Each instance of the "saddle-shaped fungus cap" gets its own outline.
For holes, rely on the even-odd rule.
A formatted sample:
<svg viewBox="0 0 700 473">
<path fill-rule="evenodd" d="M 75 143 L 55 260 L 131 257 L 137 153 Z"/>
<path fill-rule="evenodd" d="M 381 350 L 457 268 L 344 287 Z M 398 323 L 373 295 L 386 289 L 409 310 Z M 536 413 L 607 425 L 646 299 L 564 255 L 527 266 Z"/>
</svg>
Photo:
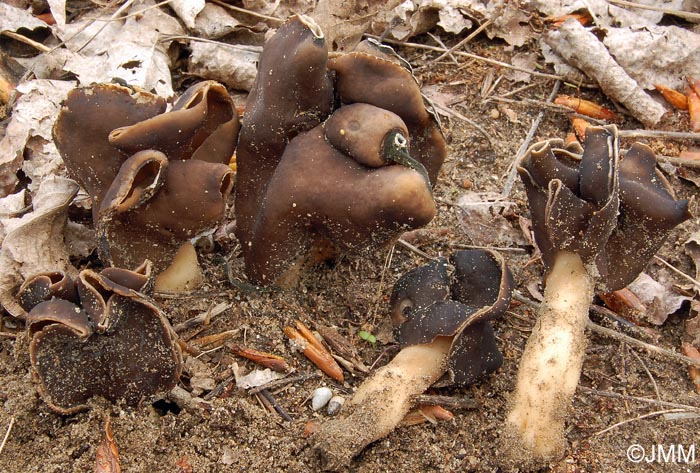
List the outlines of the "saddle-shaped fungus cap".
<svg viewBox="0 0 700 473">
<path fill-rule="evenodd" d="M 256 79 L 246 102 L 246 108 L 236 154 L 237 172 L 237 183 L 235 196 L 236 234 L 245 256 L 254 238 L 252 229 L 269 181 L 276 168 L 289 141 L 299 134 L 314 128 L 331 114 L 334 99 L 333 85 L 326 66 L 328 51 L 323 34 L 319 27 L 311 18 L 304 16 L 291 16 L 267 42 L 260 57 Z"/>
<path fill-rule="evenodd" d="M 121 86 L 100 84 L 70 92 L 53 129 L 57 145 L 69 171 L 87 190 L 93 201 L 93 218 L 98 231 L 100 256 L 109 264 L 121 267 L 133 267 L 145 259 L 152 259 L 157 270 L 163 270 L 183 242 L 217 225 L 224 217 L 226 203 L 233 186 L 233 173 L 228 164 L 234 150 L 239 124 L 233 103 L 223 86 L 209 81 L 190 87 L 176 103 L 173 111 L 162 113 L 162 109 L 152 105 L 162 103 L 157 97 Z"/>
<path fill-rule="evenodd" d="M 38 392 L 53 411 L 63 414 L 71 414 L 87 408 L 86 402 L 94 396 L 101 396 L 113 402 L 122 401 L 130 405 L 137 405 L 175 387 L 181 373 L 182 360 L 176 337 L 164 315 L 151 299 L 141 292 L 151 287 L 150 262 L 133 271 L 111 267 L 99 273 L 84 269 L 74 284 L 79 297 L 78 303 L 60 298 L 63 292 L 57 291 L 51 299 L 39 303 L 30 309 L 27 318 L 27 326 L 30 342 L 30 361 L 39 381 Z M 44 276 L 40 275 L 27 281 L 18 298 L 27 300 L 24 294 L 44 285 Z"/>
<path fill-rule="evenodd" d="M 416 79 L 408 69 L 374 45 L 365 41 L 359 45 L 356 51 L 329 59 L 328 68 L 336 72 L 335 89 L 342 104 L 367 103 L 396 114 L 405 122 L 411 144 L 411 155 L 426 168 L 431 183 L 435 184 L 441 167 L 447 155 L 446 145 L 438 124 L 434 118 L 427 110 Z"/>
<path fill-rule="evenodd" d="M 378 112 L 377 119 L 366 122 L 354 121 L 350 135 L 364 136 L 366 131 L 374 140 L 348 143 L 336 127 L 325 129 L 322 125 L 298 136 L 290 142 L 268 185 L 253 231 L 255 239 L 246 258 L 246 271 L 252 283 L 271 284 L 318 241 L 327 241 L 339 251 L 359 252 L 378 247 L 407 230 L 425 225 L 432 220 L 436 211 L 431 189 L 423 167 L 409 156 L 405 140 L 400 139 L 401 124 L 397 116 L 368 105 L 360 107 L 340 107 L 328 121 L 334 124 L 335 114 L 352 115 L 360 119 L 368 107 Z M 348 150 L 364 162 L 370 162 L 381 167 L 369 167 L 341 150 Z M 396 161 L 410 163 L 400 166 Z M 337 142 L 341 149 L 334 147 Z"/>
<path fill-rule="evenodd" d="M 223 164 L 228 164 L 235 150 L 240 124 L 232 99 L 223 85 L 214 81 L 205 81 L 196 84 L 187 89 L 175 103 L 171 111 L 131 125 L 114 129 L 109 133 L 109 142 L 128 156 L 143 150 L 157 150 L 165 154 L 170 161 L 191 159 Z"/>
<path fill-rule="evenodd" d="M 93 209 L 98 208 L 104 194 L 112 182 L 123 162 L 128 158 L 128 154 L 121 153 L 109 143 L 109 133 L 116 128 L 127 126 L 149 119 L 164 112 L 166 107 L 165 100 L 155 95 L 114 84 L 98 84 L 87 87 L 77 88 L 69 93 L 57 118 L 53 130 L 54 141 L 69 173 L 93 199 Z"/>
<path fill-rule="evenodd" d="M 467 250 L 454 253 L 450 259 L 455 274 L 449 275 L 447 262 L 442 259 L 410 271 L 400 278 L 393 289 L 390 305 L 390 313 L 397 332 L 397 339 L 402 347 L 433 342 L 438 337 L 453 337 L 448 362 L 448 372 L 453 383 L 459 385 L 472 384 L 485 375 L 496 371 L 502 365 L 502 356 L 498 350 L 490 321 L 504 313 L 509 305 L 514 285 L 512 277 L 501 255 L 494 252 L 479 250 Z"/>
<path fill-rule="evenodd" d="M 672 228 L 689 218 L 688 201 L 675 199 L 668 183 L 656 168 L 656 160 L 652 150 L 641 144 L 634 144 L 623 159 L 619 159 L 619 142 L 617 129 L 613 124 L 602 127 L 588 127 L 586 134 L 586 144 L 582 156 L 575 155 L 561 148 L 561 141 L 553 140 L 534 145 L 519 164 L 518 170 L 525 185 L 532 217 L 534 234 L 546 268 L 551 268 L 558 252 L 563 250 L 578 254 L 592 271 L 601 287 L 610 290 L 620 289 L 636 278 L 659 248 Z"/>
</svg>

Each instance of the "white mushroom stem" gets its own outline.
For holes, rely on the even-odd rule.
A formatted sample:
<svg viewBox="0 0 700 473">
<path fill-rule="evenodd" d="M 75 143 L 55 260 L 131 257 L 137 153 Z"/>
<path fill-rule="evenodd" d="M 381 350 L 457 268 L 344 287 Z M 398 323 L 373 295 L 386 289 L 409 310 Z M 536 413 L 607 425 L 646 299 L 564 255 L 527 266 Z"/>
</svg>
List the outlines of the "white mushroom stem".
<svg viewBox="0 0 700 473">
<path fill-rule="evenodd" d="M 587 271 L 580 257 L 574 253 L 562 251 L 557 254 L 553 267 L 547 278 L 543 302 L 539 310 L 538 320 L 527 343 L 521 359 L 511 410 L 507 418 L 503 447 L 509 462 L 518 467 L 533 467 L 562 457 L 565 449 L 564 422 L 580 377 L 586 346 L 585 329 L 594 288 L 594 279 Z"/>
<path fill-rule="evenodd" d="M 324 423 L 314 435 L 314 450 L 323 469 L 338 469 L 350 463 L 351 459 L 369 444 L 388 435 L 400 422 L 412 407 L 412 397 L 421 394 L 444 374 L 452 337 L 439 337 L 431 343 L 405 347 L 386 365 L 378 370 L 359 387 L 351 401 L 344 406 L 343 413 L 344 417 Z"/>
</svg>

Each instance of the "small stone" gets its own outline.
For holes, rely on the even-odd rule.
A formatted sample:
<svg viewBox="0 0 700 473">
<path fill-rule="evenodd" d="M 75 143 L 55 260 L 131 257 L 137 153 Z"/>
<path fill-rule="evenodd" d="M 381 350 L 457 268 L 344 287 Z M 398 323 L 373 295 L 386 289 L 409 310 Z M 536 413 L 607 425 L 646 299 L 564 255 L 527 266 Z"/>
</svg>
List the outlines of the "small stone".
<svg viewBox="0 0 700 473">
<path fill-rule="evenodd" d="M 333 395 L 332 391 L 327 387 L 320 387 L 315 390 L 312 399 L 312 410 L 316 412 L 328 404 Z"/>
<path fill-rule="evenodd" d="M 496 109 L 492 109 L 490 112 L 490 117 L 493 119 L 498 119 L 500 116 L 500 112 Z"/>
<path fill-rule="evenodd" d="M 344 397 L 337 395 L 331 398 L 328 404 L 327 413 L 332 416 L 338 413 L 342 407 L 345 401 Z"/>
<path fill-rule="evenodd" d="M 466 190 L 468 190 L 472 189 L 473 185 L 473 181 L 472 181 L 469 179 L 466 178 L 461 181 L 461 187 Z"/>
</svg>

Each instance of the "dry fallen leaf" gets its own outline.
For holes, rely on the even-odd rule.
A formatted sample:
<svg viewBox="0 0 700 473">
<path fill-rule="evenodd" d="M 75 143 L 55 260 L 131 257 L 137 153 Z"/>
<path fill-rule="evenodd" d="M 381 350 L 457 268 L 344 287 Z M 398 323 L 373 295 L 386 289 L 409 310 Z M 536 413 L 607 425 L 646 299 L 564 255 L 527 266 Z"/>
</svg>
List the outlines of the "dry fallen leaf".
<svg viewBox="0 0 700 473">
<path fill-rule="evenodd" d="M 501 194 L 495 193 L 482 193 L 467 191 L 458 198 L 456 203 L 462 213 L 460 220 L 460 224 L 472 244 L 484 246 L 513 246 L 526 245 L 527 243 L 520 230 L 513 227 L 510 223 L 502 214 L 504 210 L 514 204 L 505 200 Z"/>
<path fill-rule="evenodd" d="M 14 292 L 24 279 L 41 272 L 56 271 L 72 276 L 77 275 L 77 270 L 71 265 L 63 234 L 67 219 L 67 208 L 80 187 L 75 181 L 66 178 L 54 177 L 43 180 L 33 200 L 33 211 L 20 217 L 0 219 L 4 236 L 0 250 L 0 304 L 13 315 L 22 316 L 24 311 L 14 299 Z"/>
<path fill-rule="evenodd" d="M 174 10 L 177 15 L 185 24 L 189 29 L 193 29 L 195 26 L 195 20 L 198 15 L 205 7 L 205 0 L 172 0 L 169 5 Z"/>
<path fill-rule="evenodd" d="M 666 320 L 669 315 L 677 311 L 685 301 L 690 299 L 689 297 L 677 294 L 672 289 L 670 284 L 663 284 L 645 273 L 641 273 L 628 287 L 639 299 L 643 303 L 646 308 L 646 321 L 656 325 L 662 325 Z"/>
<path fill-rule="evenodd" d="M 120 473 L 121 469 L 119 461 L 119 451 L 112 432 L 110 424 L 110 416 L 107 415 L 102 439 L 96 450 L 96 455 L 94 471 L 96 473 Z"/>
<path fill-rule="evenodd" d="M 245 390 L 263 385 L 275 380 L 285 377 L 287 375 L 273 371 L 268 368 L 262 370 L 256 369 L 246 374 L 243 373 L 243 369 L 236 363 L 233 363 L 231 367 L 236 381 L 236 385 L 239 389 L 243 389 Z"/>
<path fill-rule="evenodd" d="M 188 69 L 190 73 L 206 79 L 216 80 L 223 83 L 232 89 L 248 91 L 251 89 L 257 73 L 257 63 L 259 56 L 260 48 L 217 43 L 201 42 L 195 41 L 191 43 L 191 54 Z"/>
<path fill-rule="evenodd" d="M 700 360 L 700 352 L 692 345 L 688 343 L 682 343 L 681 350 L 684 355 L 695 360 Z M 694 384 L 696 393 L 700 395 L 700 368 L 689 366 L 688 371 L 691 379 Z"/>
</svg>

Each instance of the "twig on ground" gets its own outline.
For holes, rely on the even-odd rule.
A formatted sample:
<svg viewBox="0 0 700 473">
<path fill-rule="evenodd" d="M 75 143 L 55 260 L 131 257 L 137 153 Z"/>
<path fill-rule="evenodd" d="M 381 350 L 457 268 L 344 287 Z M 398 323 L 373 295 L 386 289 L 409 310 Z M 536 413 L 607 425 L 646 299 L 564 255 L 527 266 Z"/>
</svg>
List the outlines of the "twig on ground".
<svg viewBox="0 0 700 473">
<path fill-rule="evenodd" d="M 544 111 L 540 111 L 533 123 L 525 139 L 518 150 L 514 159 L 510 164 L 506 181 L 502 193 L 503 196 L 507 197 L 512 190 L 517 174 L 517 168 L 518 164 L 527 151 L 534 136 L 544 116 Z M 557 80 L 554 85 L 552 90 L 546 102 L 552 102 L 555 98 L 561 85 L 561 81 Z"/>
<path fill-rule="evenodd" d="M 700 14 L 676 9 L 669 9 L 652 5 L 647 5 L 621 0 L 608 0 L 608 3 L 618 6 L 634 8 L 655 11 L 689 20 L 696 20 L 700 19 Z"/>
<path fill-rule="evenodd" d="M 450 242 L 448 245 L 452 248 L 463 249 L 483 249 L 493 251 L 507 252 L 522 253 L 526 253 L 527 250 L 517 247 L 496 247 L 488 246 L 470 245 L 458 243 L 454 243 Z"/>
<path fill-rule="evenodd" d="M 202 398 L 205 401 L 209 401 L 219 396 L 231 383 L 235 381 L 235 376 L 230 376 L 222 381 L 217 385 L 208 393 Z"/>
<path fill-rule="evenodd" d="M 3 451 L 10 434 L 15 422 L 15 418 L 16 417 L 12 416 L 9 423 L 7 430 L 0 445 L 0 454 L 2 454 L 2 450 Z"/>
<path fill-rule="evenodd" d="M 633 350 L 630 351 L 640 364 L 646 373 L 652 384 L 658 400 L 662 400 L 659 388 L 653 376 L 647 366 L 638 354 Z"/>
<path fill-rule="evenodd" d="M 2 31 L 2 35 L 6 36 L 28 45 L 44 53 L 48 52 L 52 49 L 44 45 L 22 35 L 11 31 Z"/>
<path fill-rule="evenodd" d="M 682 132 L 658 130 L 637 129 L 631 130 L 624 130 L 618 130 L 619 136 L 623 138 L 655 138 L 679 140 L 700 140 L 700 133 L 694 132 Z"/>
<path fill-rule="evenodd" d="M 413 397 L 412 402 L 416 405 L 422 404 L 425 405 L 440 405 L 440 406 L 452 409 L 476 409 L 482 406 L 475 400 L 470 398 L 464 397 L 445 396 L 437 395 L 422 394 Z"/>
<path fill-rule="evenodd" d="M 434 108 L 448 116 L 453 116 L 463 121 L 471 126 L 481 133 L 489 142 L 491 148 L 495 148 L 495 143 L 493 139 L 489 133 L 482 127 L 478 124 L 472 120 L 453 109 L 441 105 L 436 103 L 433 103 Z"/>
<path fill-rule="evenodd" d="M 428 64 L 432 63 L 437 62 L 438 59 L 442 59 L 444 57 L 449 56 L 450 60 L 456 65 L 460 65 L 456 58 L 452 55 L 451 51 L 447 51 L 449 52 L 445 53 L 438 58 L 428 62 Z M 428 32 L 428 36 L 434 40 L 440 47 L 447 48 L 446 46 L 438 36 Z"/>
<path fill-rule="evenodd" d="M 295 376 L 291 376 L 279 379 L 274 380 L 257 387 L 251 388 L 248 392 L 251 394 L 255 394 L 265 389 L 269 389 L 297 382 L 301 382 L 321 376 L 315 372 L 310 373 L 305 373 Z"/>
<path fill-rule="evenodd" d="M 279 24 L 284 23 L 285 20 L 255 12 L 244 8 L 234 6 L 224 2 L 220 0 L 209 0 L 213 3 L 227 9 L 241 13 L 243 13 L 254 17 L 263 19 L 269 21 L 277 22 Z"/>
<path fill-rule="evenodd" d="M 641 402 L 648 404 L 671 408 L 681 409 L 694 412 L 700 412 L 700 406 L 689 405 L 641 397 L 628 395 L 607 391 L 603 391 L 579 385 L 577 389 L 582 392 L 602 397 L 612 398 L 622 400 Z"/>
<path fill-rule="evenodd" d="M 391 246 L 391 247 L 384 261 L 384 265 L 383 265 L 379 283 L 377 288 L 377 292 L 375 296 L 375 300 L 369 316 L 372 325 L 376 324 L 375 323 L 378 312 L 379 306 L 382 300 L 383 288 L 384 281 L 387 269 L 391 266 L 391 264 L 395 248 L 395 244 Z"/>
<path fill-rule="evenodd" d="M 667 349 L 662 348 L 658 346 L 650 344 L 607 328 L 603 327 L 589 320 L 587 320 L 586 328 L 598 334 L 619 340 L 628 344 L 655 354 L 661 355 L 687 365 L 695 366 L 700 368 L 700 360 L 696 360 Z M 513 295 L 513 299 L 520 301 L 534 308 L 539 308 L 539 303 L 521 295 L 516 291 Z"/>
<path fill-rule="evenodd" d="M 475 37 L 484 30 L 492 23 L 491 18 L 482 24 L 466 37 L 440 55 L 434 59 L 428 61 L 428 64 L 435 63 L 443 58 L 448 55 L 452 56 L 452 53 L 461 48 Z"/>
<path fill-rule="evenodd" d="M 674 272 L 680 276 L 694 284 L 700 290 L 700 281 L 697 280 L 679 270 L 669 263 L 660 257 L 655 255 L 654 259 L 660 262 L 666 266 Z"/>
<path fill-rule="evenodd" d="M 592 435 L 594 436 L 598 436 L 628 423 L 633 422 L 647 418 L 662 415 L 669 413 L 673 413 L 684 412 L 684 409 L 669 409 L 667 410 L 657 411 L 638 416 L 634 418 L 624 420 L 616 423 L 607 428 L 597 432 Z"/>
<path fill-rule="evenodd" d="M 278 404 L 273 395 L 266 389 L 262 389 L 259 393 L 263 396 L 263 398 L 267 400 L 276 412 L 285 420 L 292 423 L 293 419 L 291 417 L 282 406 Z"/>
<path fill-rule="evenodd" d="M 407 242 L 402 239 L 397 239 L 397 243 L 409 250 L 422 257 L 429 260 L 434 261 L 438 260 L 438 258 L 432 256 L 421 250 L 412 244 Z"/>
<path fill-rule="evenodd" d="M 660 155 L 656 155 L 657 160 L 664 162 L 669 163 L 675 166 L 684 167 L 694 169 L 700 169 L 700 160 L 694 160 L 685 158 Z"/>
<path fill-rule="evenodd" d="M 544 73 L 524 68 L 519 67 L 506 63 L 463 51 L 452 51 L 455 55 L 467 57 L 481 61 L 490 64 L 505 68 L 527 73 L 534 76 L 546 78 L 554 80 L 564 80 L 564 77 L 559 75 Z M 393 40 L 387 39 L 383 39 L 385 43 L 418 49 L 428 50 L 443 53 L 447 52 L 449 50 L 442 48 L 416 43 Z M 376 35 L 366 34 L 363 36 L 379 40 L 380 37 Z"/>
<path fill-rule="evenodd" d="M 105 21 L 103 25 L 89 38 L 78 48 L 77 48 L 75 52 L 78 53 L 88 45 L 93 40 L 109 25 L 110 21 Z M 136 0 L 127 0 L 111 15 L 110 20 L 119 17 L 119 15 L 131 6 Z"/>
</svg>

